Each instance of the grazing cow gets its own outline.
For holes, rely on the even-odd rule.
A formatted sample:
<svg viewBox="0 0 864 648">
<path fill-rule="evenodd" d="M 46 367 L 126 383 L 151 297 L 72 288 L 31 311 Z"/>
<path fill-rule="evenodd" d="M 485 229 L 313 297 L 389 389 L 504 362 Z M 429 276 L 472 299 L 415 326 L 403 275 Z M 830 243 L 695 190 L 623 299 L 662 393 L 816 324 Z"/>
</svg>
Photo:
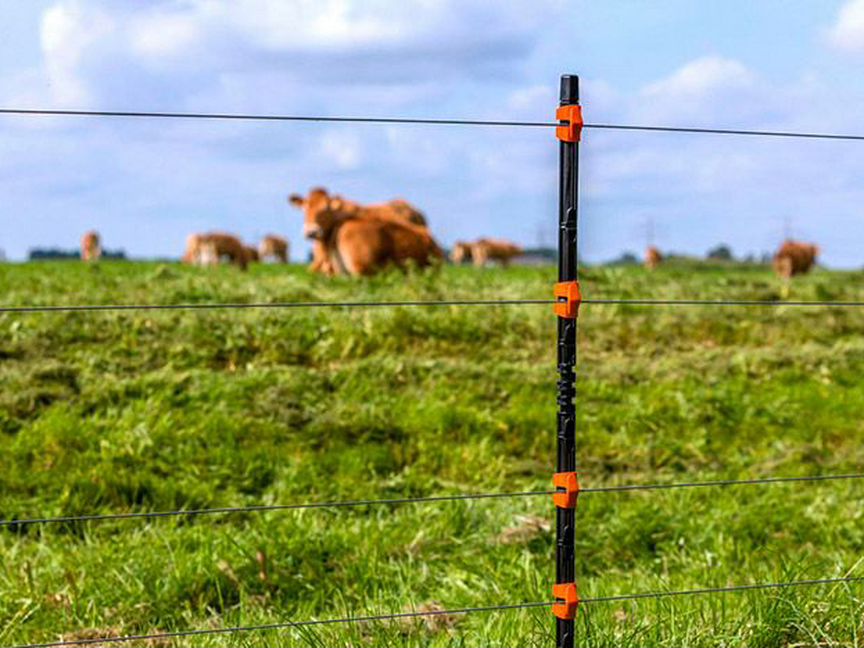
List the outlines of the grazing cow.
<svg viewBox="0 0 864 648">
<path fill-rule="evenodd" d="M 506 241 L 493 239 L 488 239 L 482 238 L 471 245 L 471 256 L 476 267 L 484 267 L 489 261 L 496 260 L 504 267 L 509 266 L 511 259 L 522 254 L 523 250 L 520 246 Z"/>
<path fill-rule="evenodd" d="M 251 259 L 249 251 L 254 249 L 246 248 L 237 237 L 225 233 L 213 232 L 202 234 L 193 234 L 188 237 L 186 251 L 183 257 L 183 262 L 195 265 L 210 266 L 218 265 L 222 258 L 227 258 L 229 262 L 237 266 L 242 270 L 246 270 Z"/>
<path fill-rule="evenodd" d="M 450 255 L 451 261 L 455 264 L 460 264 L 471 261 L 472 258 L 471 243 L 460 241 L 456 241 Z"/>
<path fill-rule="evenodd" d="M 817 245 L 786 240 L 774 256 L 773 266 L 777 274 L 783 279 L 788 281 L 792 276 L 809 272 L 814 265 L 819 252 Z"/>
<path fill-rule="evenodd" d="M 654 246 L 650 246 L 646 249 L 644 265 L 649 270 L 655 270 L 663 260 L 663 257 L 659 249 Z"/>
<path fill-rule="evenodd" d="M 258 250 L 253 246 L 249 246 L 243 245 L 246 258 L 247 264 L 255 262 L 260 262 L 260 258 Z"/>
<path fill-rule="evenodd" d="M 88 231 L 83 236 L 81 240 L 81 257 L 84 262 L 96 262 L 101 258 L 102 254 L 101 240 L 98 232 L 94 231 Z"/>
<path fill-rule="evenodd" d="M 273 259 L 281 263 L 287 264 L 289 259 L 289 245 L 287 240 L 281 237 L 274 235 L 266 235 L 259 244 L 259 256 L 261 261 L 265 261 L 269 259 Z"/>
<path fill-rule="evenodd" d="M 186 264 L 195 265 L 201 264 L 202 246 L 203 242 L 201 234 L 193 234 L 187 235 L 185 251 L 181 261 Z"/>
<path fill-rule="evenodd" d="M 355 276 L 368 276 L 391 264 L 404 269 L 410 260 L 423 267 L 443 257 L 443 253 L 425 227 L 411 222 L 410 217 L 419 213 L 403 201 L 370 207 L 364 207 L 337 196 L 331 196 L 322 188 L 311 190 L 307 198 L 294 194 L 289 197 L 289 202 L 304 211 L 304 235 L 314 241 L 312 270 L 329 274 L 347 274 Z"/>
</svg>

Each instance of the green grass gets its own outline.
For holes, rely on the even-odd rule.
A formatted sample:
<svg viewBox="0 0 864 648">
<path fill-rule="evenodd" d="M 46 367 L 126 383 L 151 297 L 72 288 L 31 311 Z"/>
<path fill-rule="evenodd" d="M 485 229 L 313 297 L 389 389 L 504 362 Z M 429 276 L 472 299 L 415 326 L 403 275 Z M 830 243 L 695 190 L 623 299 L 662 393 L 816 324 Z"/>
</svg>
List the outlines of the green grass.
<svg viewBox="0 0 864 648">
<path fill-rule="evenodd" d="M 0 315 L 0 519 L 491 491 L 549 489 L 555 448 L 555 321 L 549 306 L 512 306 Z M 555 538 L 537 519 L 553 518 L 548 497 L 3 528 L 0 532 L 0 645 L 119 633 L 141 633 L 395 612 L 433 604 L 454 608 L 550 600 Z M 583 486 L 854 472 L 864 467 L 864 309 L 585 306 L 580 321 L 578 449 Z M 576 549 L 583 597 L 863 574 L 862 484 L 853 481 L 581 496 Z M 60 263 L 0 265 L 2 304 L 153 303 L 470 298 L 548 298 L 555 273 L 546 267 L 480 271 L 451 267 L 425 274 L 390 274 L 366 281 L 314 278 L 303 268 L 255 267 L 247 274 L 138 263 L 104 263 L 96 268 Z M 584 605 L 577 624 L 579 646 L 861 646 L 864 642 L 862 584 Z M 422 621 L 345 625 L 183 639 L 175 645 L 540 646 L 552 643 L 552 616 L 542 609 Z M 582 277 L 585 296 L 776 299 L 781 288 L 766 268 L 688 264 L 648 273 L 639 268 L 587 269 Z M 820 271 L 793 284 L 792 299 L 864 299 L 864 274 Z M 259 553 L 266 556 L 266 579 L 261 579 Z"/>
</svg>

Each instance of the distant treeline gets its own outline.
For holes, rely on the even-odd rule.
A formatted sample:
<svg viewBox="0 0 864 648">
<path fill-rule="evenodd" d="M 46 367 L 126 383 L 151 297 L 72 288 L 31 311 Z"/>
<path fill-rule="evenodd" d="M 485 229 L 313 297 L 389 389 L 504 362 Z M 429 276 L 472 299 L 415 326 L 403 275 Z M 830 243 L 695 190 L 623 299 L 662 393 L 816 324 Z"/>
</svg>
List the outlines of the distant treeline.
<svg viewBox="0 0 864 648">
<path fill-rule="evenodd" d="M 523 256 L 541 259 L 546 259 L 550 261 L 557 261 L 558 256 L 558 252 L 555 248 L 540 247 L 535 248 L 525 248 L 523 251 Z"/>
<path fill-rule="evenodd" d="M 42 260 L 62 260 L 81 259 L 80 251 L 76 250 L 67 250 L 56 248 L 34 248 L 29 251 L 28 256 L 29 260 L 33 261 Z M 124 260 L 128 259 L 124 250 L 106 250 L 102 251 L 102 258 L 107 259 Z"/>
<path fill-rule="evenodd" d="M 770 264 L 773 256 L 769 251 L 758 254 L 751 253 L 741 257 L 736 257 L 730 247 L 724 243 L 707 251 L 704 258 L 710 261 L 733 262 L 756 264 Z M 607 265 L 635 265 L 643 263 L 643 259 L 630 251 L 622 253 L 618 258 L 611 260 Z M 685 260 L 693 260 L 699 258 L 674 251 L 662 251 L 664 261 Z"/>
</svg>

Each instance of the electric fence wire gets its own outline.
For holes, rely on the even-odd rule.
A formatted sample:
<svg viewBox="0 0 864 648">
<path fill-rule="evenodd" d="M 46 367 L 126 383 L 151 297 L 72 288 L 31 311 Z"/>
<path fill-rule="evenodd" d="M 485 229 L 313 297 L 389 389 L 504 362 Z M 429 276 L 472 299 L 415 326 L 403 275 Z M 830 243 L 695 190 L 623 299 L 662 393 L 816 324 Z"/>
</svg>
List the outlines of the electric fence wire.
<svg viewBox="0 0 864 648">
<path fill-rule="evenodd" d="M 116 513 L 0 520 L 0 527 L 21 527 L 40 524 L 75 523 L 121 520 L 228 514 L 315 509 L 331 509 L 381 505 L 394 505 L 543 496 L 552 495 L 556 490 L 542 490 L 496 493 L 475 493 L 406 498 L 371 499 L 287 504 L 260 505 L 146 512 Z M 847 474 L 759 478 L 739 480 L 717 480 L 697 482 L 678 482 L 666 484 L 636 484 L 580 488 L 580 494 L 611 493 L 752 485 L 763 485 L 800 482 L 819 482 L 863 479 L 864 473 Z"/>
<path fill-rule="evenodd" d="M 11 648 L 58 648 L 62 647 L 138 641 L 154 641 L 195 636 L 232 634 L 242 632 L 267 631 L 351 623 L 364 623 L 439 616 L 452 616 L 501 611 L 524 610 L 551 607 L 554 601 L 511 604 L 399 613 L 314 620 L 290 621 L 269 624 L 228 627 L 94 638 L 82 638 L 43 643 L 34 643 L 15 646 Z M 839 577 L 781 582 L 671 591 L 664 591 L 618 595 L 581 599 L 580 603 L 588 605 L 602 603 L 730 593 L 736 592 L 860 582 L 864 577 Z"/>
<path fill-rule="evenodd" d="M 178 311 L 237 310 L 332 308 L 431 307 L 551 305 L 556 301 L 549 299 L 454 299 L 448 300 L 361 301 L 357 302 L 339 301 L 295 302 L 149 304 L 111 304 L 0 306 L 0 314 L 14 314 L 131 311 Z M 705 306 L 728 307 L 733 306 L 756 307 L 822 307 L 855 308 L 864 307 L 864 301 L 819 300 L 807 301 L 770 301 L 723 299 L 719 300 L 675 299 L 590 298 L 580 302 L 587 305 L 672 306 Z"/>
<path fill-rule="evenodd" d="M 401 124 L 416 125 L 550 128 L 559 126 L 560 122 L 534 121 L 389 117 L 297 115 L 222 113 L 95 110 L 19 108 L 0 108 L 0 115 L 98 117 L 166 119 L 193 119 L 247 121 L 304 122 L 370 124 Z M 786 131 L 641 125 L 605 123 L 585 123 L 584 129 L 725 135 L 857 141 L 864 141 L 864 135 L 794 131 Z"/>
</svg>

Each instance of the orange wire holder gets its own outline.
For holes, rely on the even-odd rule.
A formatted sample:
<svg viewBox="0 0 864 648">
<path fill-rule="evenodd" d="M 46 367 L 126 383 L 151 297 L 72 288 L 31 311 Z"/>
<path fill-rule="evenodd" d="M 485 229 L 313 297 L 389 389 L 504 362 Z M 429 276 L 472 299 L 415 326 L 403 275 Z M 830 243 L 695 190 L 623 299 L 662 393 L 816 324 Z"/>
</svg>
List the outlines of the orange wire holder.
<svg viewBox="0 0 864 648">
<path fill-rule="evenodd" d="M 556 112 L 556 119 L 560 122 L 565 122 L 556 127 L 556 135 L 558 139 L 564 142 L 579 142 L 581 138 L 581 133 L 583 126 L 583 121 L 581 105 L 569 105 L 559 106 Z"/>
<path fill-rule="evenodd" d="M 577 319 L 579 308 L 582 298 L 578 281 L 565 281 L 554 284 L 554 295 L 555 299 L 554 310 L 555 314 L 562 318 L 569 319 Z"/>
<path fill-rule="evenodd" d="M 562 583 L 553 585 L 553 597 L 558 600 L 552 605 L 552 613 L 560 619 L 571 620 L 575 619 L 580 601 L 576 583 Z"/>
<path fill-rule="evenodd" d="M 558 491 L 552 494 L 553 502 L 557 508 L 571 509 L 575 509 L 580 489 L 577 472 L 563 472 L 553 474 L 553 487 L 565 489 L 562 491 Z"/>
</svg>

